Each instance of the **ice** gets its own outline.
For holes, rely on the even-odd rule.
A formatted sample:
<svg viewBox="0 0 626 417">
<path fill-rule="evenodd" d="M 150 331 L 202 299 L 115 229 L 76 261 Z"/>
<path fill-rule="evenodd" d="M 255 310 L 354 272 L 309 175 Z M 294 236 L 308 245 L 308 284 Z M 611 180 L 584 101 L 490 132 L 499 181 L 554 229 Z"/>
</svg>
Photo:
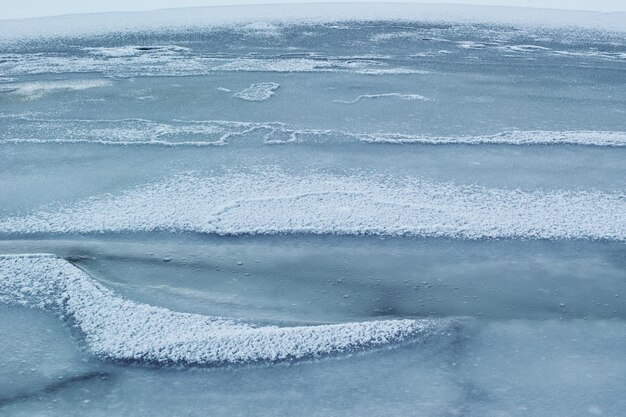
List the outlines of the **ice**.
<svg viewBox="0 0 626 417">
<path fill-rule="evenodd" d="M 462 373 L 473 383 L 472 396 L 477 399 L 464 411 L 471 415 L 496 416 L 505 413 L 512 416 L 539 415 L 619 415 L 626 406 L 624 399 L 615 396 L 625 382 L 624 373 L 626 366 L 620 351 L 626 341 L 623 322 L 548 321 L 540 323 L 514 321 L 506 323 L 487 325 L 466 349 Z M 569 401 L 562 402 L 563 395 L 568 395 Z"/>
<path fill-rule="evenodd" d="M 71 332 L 52 317 L 33 309 L 9 307 L 2 305 L 0 311 L 2 318 L 0 326 L 2 337 L 0 341 L 0 349 L 3 353 L 2 364 L 0 371 L 0 385 L 2 389 L 0 396 L 0 405 L 23 401 L 35 396 L 43 391 L 54 389 L 96 376 L 99 372 L 98 364 L 91 361 L 72 340 Z"/>
<path fill-rule="evenodd" d="M 360 9 L 342 4 L 219 8 L 35 19 L 0 23 L 0 393 L 1 416 L 173 416 L 301 415 L 324 416 L 620 416 L 624 414 L 626 325 L 626 163 L 626 97 L 624 20 L 623 15 L 431 5 L 379 5 Z"/>
</svg>

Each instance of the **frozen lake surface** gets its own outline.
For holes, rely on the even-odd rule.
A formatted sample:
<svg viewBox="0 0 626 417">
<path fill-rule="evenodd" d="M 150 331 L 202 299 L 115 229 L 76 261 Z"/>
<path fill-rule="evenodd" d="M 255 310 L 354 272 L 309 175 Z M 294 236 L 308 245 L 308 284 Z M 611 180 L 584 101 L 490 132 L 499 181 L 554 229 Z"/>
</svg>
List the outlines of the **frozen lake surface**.
<svg viewBox="0 0 626 417">
<path fill-rule="evenodd" d="M 243 23 L 74 31 L 10 37 L 0 28 L 0 414 L 4 416 L 175 416 L 301 415 L 324 416 L 620 416 L 626 414 L 626 32 L 593 27 L 411 18 L 303 21 L 262 19 Z M 54 27 L 62 18 L 36 21 Z"/>
</svg>

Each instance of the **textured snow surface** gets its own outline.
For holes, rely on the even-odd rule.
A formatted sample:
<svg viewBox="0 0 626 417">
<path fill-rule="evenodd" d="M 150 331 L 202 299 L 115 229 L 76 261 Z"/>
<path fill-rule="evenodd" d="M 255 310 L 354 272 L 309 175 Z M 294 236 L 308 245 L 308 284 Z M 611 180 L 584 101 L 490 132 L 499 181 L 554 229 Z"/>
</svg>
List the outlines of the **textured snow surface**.
<svg viewBox="0 0 626 417">
<path fill-rule="evenodd" d="M 90 278 L 86 273 L 64 260 L 51 255 L 4 255 L 0 256 L 0 302 L 53 310 L 61 317 L 74 323 L 84 337 L 88 350 L 95 355 L 112 359 L 164 363 L 178 363 L 203 365 L 296 359 L 387 344 L 413 338 L 426 338 L 444 330 L 448 322 L 428 320 L 395 320 L 298 327 L 257 327 L 223 318 L 176 312 L 123 299 Z"/>
<path fill-rule="evenodd" d="M 205 75 L 223 72 L 328 73 L 352 73 L 369 75 L 418 74 L 428 74 L 428 71 L 400 66 L 390 66 L 385 57 L 356 56 L 340 56 L 315 53 L 304 53 L 294 57 L 277 55 L 261 57 L 249 56 L 237 57 L 232 54 L 216 53 L 194 53 L 190 49 L 174 45 L 161 46 L 154 47 L 150 45 L 135 45 L 131 46 L 104 48 L 85 48 L 82 55 L 74 50 L 72 54 L 62 53 L 43 54 L 35 53 L 0 53 L 0 74 L 5 75 L 80 73 L 102 73 L 111 77 L 148 76 L 176 76 Z"/>
<path fill-rule="evenodd" d="M 302 5 L 184 10 L 0 22 L 0 254 L 0 277 L 0 416 L 162 415 L 261 416 L 620 416 L 625 414 L 626 222 L 626 71 L 626 19 L 619 15 L 446 6 L 380 5 L 371 7 Z"/>
<path fill-rule="evenodd" d="M 410 143 L 423 144 L 496 144 L 519 145 L 547 145 L 566 144 L 600 146 L 626 146 L 626 132 L 604 131 L 510 131 L 487 135 L 441 136 L 390 134 L 363 134 L 357 136 L 361 141 L 371 143 L 406 144 Z"/>
<path fill-rule="evenodd" d="M 535 26 L 591 28 L 601 28 L 609 30 L 626 30 L 624 13 L 607 13 L 499 7 L 483 7 L 448 4 L 406 4 L 372 3 L 362 8 L 355 4 L 320 4 L 265 5 L 172 9 L 134 13 L 110 13 L 13 20 L 4 21 L 0 28 L 0 40 L 26 39 L 44 36 L 61 36 L 94 35 L 113 31 L 128 32 L 143 30 L 205 28 L 220 26 L 234 26 L 243 30 L 254 30 L 272 35 L 273 24 L 306 22 L 310 23 L 382 20 L 511 24 Z"/>
<path fill-rule="evenodd" d="M 305 129 L 293 127 L 281 122 L 254 122 L 211 120 L 188 121 L 176 120 L 169 123 L 143 119 L 95 120 L 69 119 L 50 119 L 13 115 L 0 115 L 4 127 L 0 133 L 0 143 L 91 143 L 128 145 L 193 146 L 224 145 L 232 142 L 249 143 L 332 143 L 353 142 L 377 144 L 466 144 L 470 145 L 489 144 L 512 145 L 574 145 L 626 147 L 626 132 L 616 131 L 512 131 L 486 135 L 439 136 L 383 132 L 373 133 L 362 133 L 330 129 Z M 246 96 L 264 99 L 271 96 L 272 90 L 264 89 L 260 95 Z M 423 100 L 410 95 L 403 95 L 402 100 Z M 341 103 L 356 103 L 371 96 L 362 97 Z"/>
<path fill-rule="evenodd" d="M 103 195 L 57 209 L 46 208 L 27 216 L 0 219 L 0 232 L 5 234 L 176 231 L 223 234 L 276 234 L 281 233 L 402 235 L 474 239 L 489 238 L 524 238 L 557 239 L 572 238 L 626 240 L 626 199 L 623 193 L 609 193 L 592 191 L 557 191 L 506 189 L 465 186 L 410 177 L 396 178 L 360 173 L 337 175 L 314 173 L 304 176 L 290 174 L 281 169 L 269 167 L 253 170 L 248 173 L 236 172 L 217 177 L 184 175 L 131 189 L 118 195 Z"/>
</svg>

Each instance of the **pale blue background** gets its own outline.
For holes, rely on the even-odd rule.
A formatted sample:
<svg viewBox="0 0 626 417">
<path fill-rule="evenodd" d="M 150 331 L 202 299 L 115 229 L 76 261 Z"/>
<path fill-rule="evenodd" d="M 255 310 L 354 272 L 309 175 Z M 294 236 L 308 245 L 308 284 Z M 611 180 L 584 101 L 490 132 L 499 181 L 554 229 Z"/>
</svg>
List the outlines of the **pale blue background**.
<svg viewBox="0 0 626 417">
<path fill-rule="evenodd" d="M 3 0 L 0 9 L 0 19 L 10 19 L 80 13 L 152 10 L 161 8 L 234 5 L 241 4 L 274 4 L 297 3 L 334 3 L 338 0 L 184 0 L 135 0 L 130 2 L 126 0 L 61 0 L 57 1 L 43 0 L 25 0 L 19 1 Z M 616 11 L 626 11 L 626 3 L 622 0 L 597 0 L 593 1 L 585 0 L 454 0 L 446 1 L 439 0 L 403 1 L 399 0 L 392 3 L 440 3 L 471 4 L 497 6 L 515 6 L 580 10 L 587 10 L 607 12 Z M 380 0 L 341 0 L 342 3 L 351 2 L 359 3 L 368 2 L 385 3 Z"/>
</svg>

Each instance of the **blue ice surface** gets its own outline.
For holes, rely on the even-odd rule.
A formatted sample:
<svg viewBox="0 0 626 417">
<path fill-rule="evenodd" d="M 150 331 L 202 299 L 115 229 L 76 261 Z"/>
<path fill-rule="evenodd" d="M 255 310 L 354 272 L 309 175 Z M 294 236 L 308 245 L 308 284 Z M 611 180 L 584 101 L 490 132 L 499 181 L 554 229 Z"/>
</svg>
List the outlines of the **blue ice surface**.
<svg viewBox="0 0 626 417">
<path fill-rule="evenodd" d="M 123 298 L 180 312 L 236 318 L 261 325 L 297 326 L 388 319 L 453 319 L 457 324 L 445 337 L 299 361 L 210 367 L 160 366 L 103 359 L 89 355 L 85 335 L 49 314 L 9 303 L 0 307 L 0 415 L 226 415 L 617 416 L 626 413 L 626 307 L 626 221 L 626 39 L 623 33 L 474 24 L 369 21 L 365 22 L 276 25 L 267 30 L 226 27 L 203 30 L 143 32 L 80 37 L 34 39 L 1 45 L 0 55 L 0 253 L 52 253 L 65 258 Z M 409 236 L 363 225 L 374 216 L 373 224 L 412 224 Z M 202 211 L 224 193 L 236 200 L 219 213 Z M 228 226 L 225 233 L 210 233 L 202 220 L 220 217 Z M 457 232 L 469 228 L 467 213 L 485 216 L 471 226 L 474 238 L 458 237 Z M 537 210 L 523 214 L 534 228 L 525 229 L 513 218 L 519 207 Z M 411 196 L 396 192 L 408 184 L 420 184 Z M 438 203 L 431 208 L 419 195 L 424 192 Z M 442 231 L 442 236 L 420 235 L 419 229 Z M 543 238 L 535 229 L 568 238 Z M 509 224 L 517 228 L 513 238 L 505 233 Z"/>
</svg>

